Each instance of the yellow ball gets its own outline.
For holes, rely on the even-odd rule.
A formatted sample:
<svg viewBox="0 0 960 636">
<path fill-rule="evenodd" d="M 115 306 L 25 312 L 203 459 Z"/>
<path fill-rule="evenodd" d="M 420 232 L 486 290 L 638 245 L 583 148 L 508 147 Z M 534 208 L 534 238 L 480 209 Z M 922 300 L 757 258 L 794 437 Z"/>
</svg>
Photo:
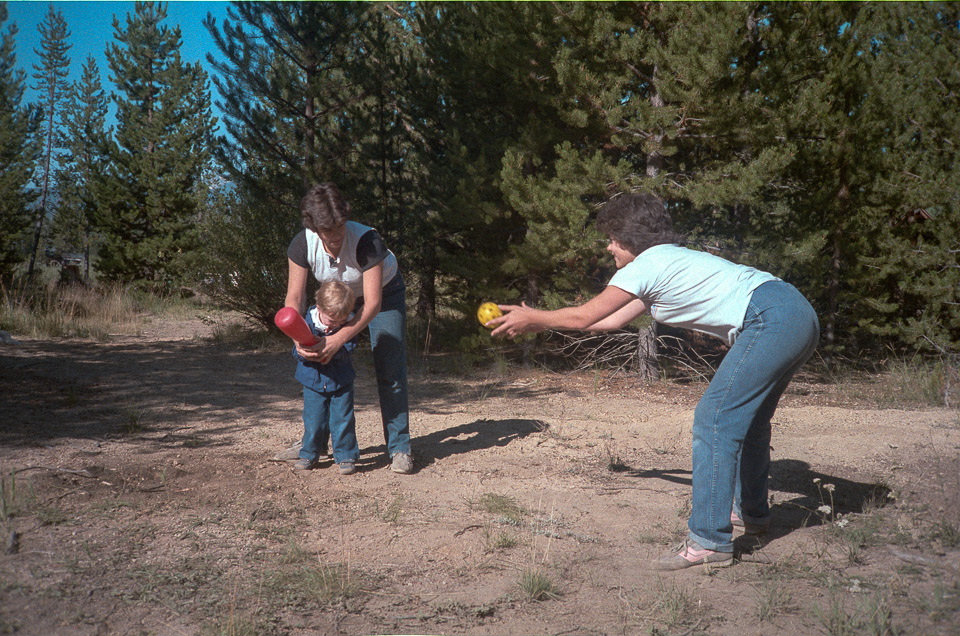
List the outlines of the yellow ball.
<svg viewBox="0 0 960 636">
<path fill-rule="evenodd" d="M 503 315 L 497 304 L 490 302 L 486 302 L 481 304 L 477 312 L 477 316 L 481 324 L 485 326 L 487 322 Z"/>
</svg>

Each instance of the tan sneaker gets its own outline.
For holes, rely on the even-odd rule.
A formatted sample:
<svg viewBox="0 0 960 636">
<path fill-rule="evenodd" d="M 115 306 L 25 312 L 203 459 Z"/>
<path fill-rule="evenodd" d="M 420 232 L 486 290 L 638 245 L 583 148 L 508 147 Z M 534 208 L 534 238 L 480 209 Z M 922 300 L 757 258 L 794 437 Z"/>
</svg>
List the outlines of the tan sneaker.
<svg viewBox="0 0 960 636">
<path fill-rule="evenodd" d="M 391 470 L 396 473 L 403 474 L 410 474 L 413 470 L 413 461 L 411 455 L 406 453 L 397 453 L 393 455 L 391 466 Z"/>
<path fill-rule="evenodd" d="M 652 562 L 655 570 L 678 570 L 700 565 L 711 567 L 725 567 L 733 564 L 733 552 L 720 552 L 704 548 L 691 539 L 687 539 L 670 553 Z"/>
</svg>

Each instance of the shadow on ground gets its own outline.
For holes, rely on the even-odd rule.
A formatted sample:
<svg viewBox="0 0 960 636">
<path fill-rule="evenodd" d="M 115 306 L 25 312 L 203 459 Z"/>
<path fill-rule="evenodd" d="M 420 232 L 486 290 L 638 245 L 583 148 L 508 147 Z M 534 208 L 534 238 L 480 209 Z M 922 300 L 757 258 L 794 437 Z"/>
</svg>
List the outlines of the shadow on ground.
<svg viewBox="0 0 960 636">
<path fill-rule="evenodd" d="M 521 439 L 533 433 L 545 431 L 548 426 L 540 420 L 520 419 L 479 419 L 468 423 L 415 437 L 415 471 L 440 460 L 455 455 L 498 447 L 503 447 L 515 440 Z M 361 449 L 361 459 L 358 465 L 363 469 L 383 468 L 388 462 L 385 445 L 380 445 Z M 372 454 L 373 458 L 365 457 Z"/>
<path fill-rule="evenodd" d="M 292 379 L 293 369 L 289 354 L 244 352 L 195 341 L 160 341 L 103 345 L 95 342 L 43 342 L 23 344 L 14 355 L 0 355 L 0 381 L 4 395 L 0 409 L 0 444 L 25 445 L 48 443 L 58 438 L 110 439 L 150 432 L 166 443 L 182 443 L 195 446 L 230 444 L 230 433 L 255 424 L 260 417 L 276 417 L 276 402 L 296 399 L 300 388 Z M 211 425 L 183 433 L 184 423 L 199 418 Z"/>
<path fill-rule="evenodd" d="M 862 482 L 815 470 L 805 461 L 794 459 L 779 459 L 771 462 L 769 490 L 797 495 L 786 500 L 776 502 L 771 508 L 773 523 L 769 535 L 770 539 L 785 536 L 796 529 L 828 523 L 838 515 L 863 512 L 867 509 L 881 508 L 890 503 L 890 487 L 872 482 Z M 611 471 L 629 477 L 640 479 L 654 479 L 692 487 L 691 471 L 683 469 L 636 469 L 624 464 L 618 464 L 611 467 Z M 824 505 L 830 506 L 830 513 L 817 511 Z"/>
</svg>

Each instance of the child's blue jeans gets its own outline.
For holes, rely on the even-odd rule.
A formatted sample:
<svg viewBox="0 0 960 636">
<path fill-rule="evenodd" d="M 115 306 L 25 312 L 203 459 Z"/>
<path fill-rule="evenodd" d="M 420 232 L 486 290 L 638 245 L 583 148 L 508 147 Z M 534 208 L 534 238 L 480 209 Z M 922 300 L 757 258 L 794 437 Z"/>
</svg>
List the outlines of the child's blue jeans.
<svg viewBox="0 0 960 636">
<path fill-rule="evenodd" d="M 319 457 L 320 448 L 330 435 L 334 459 L 338 464 L 344 461 L 355 462 L 359 457 L 358 441 L 356 436 L 354 406 L 354 385 L 351 383 L 334 392 L 322 393 L 303 386 L 304 406 L 303 411 L 304 433 L 299 457 L 315 462 Z"/>
<path fill-rule="evenodd" d="M 811 304 L 791 285 L 780 280 L 763 284 L 754 291 L 746 312 L 743 327 L 696 408 L 693 427 L 693 499 L 691 516 L 688 523 L 689 537 L 705 548 L 722 552 L 733 552 L 731 514 L 736 498 L 742 520 L 761 525 L 769 524 L 768 482 L 770 461 L 771 421 L 780 398 L 793 376 L 812 354 L 819 340 L 819 322 Z"/>
</svg>

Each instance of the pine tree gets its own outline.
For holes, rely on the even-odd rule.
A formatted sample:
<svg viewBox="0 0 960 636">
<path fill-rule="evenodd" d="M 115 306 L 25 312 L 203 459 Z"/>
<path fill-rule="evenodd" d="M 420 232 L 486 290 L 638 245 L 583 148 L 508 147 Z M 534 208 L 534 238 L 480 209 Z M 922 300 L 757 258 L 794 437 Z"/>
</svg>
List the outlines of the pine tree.
<svg viewBox="0 0 960 636">
<path fill-rule="evenodd" d="M 0 276 L 5 278 L 11 274 L 15 265 L 21 261 L 24 253 L 24 243 L 30 222 L 28 206 L 36 196 L 27 189 L 37 158 L 37 147 L 32 137 L 37 128 L 39 114 L 34 109 L 21 105 L 26 83 L 25 73 L 16 69 L 15 36 L 17 32 L 16 25 L 10 25 L 2 34 L 0 42 Z M 0 28 L 4 25 L 8 16 L 6 2 L 0 2 Z"/>
<path fill-rule="evenodd" d="M 277 166 L 274 174 L 267 175 L 268 182 L 248 185 L 270 197 L 274 192 L 277 205 L 294 207 L 309 184 L 325 180 L 343 183 L 349 176 L 350 158 L 355 142 L 350 120 L 345 119 L 347 108 L 363 96 L 347 75 L 352 56 L 358 55 L 358 35 L 366 21 L 367 5 L 352 3 L 302 3 L 236 2 L 230 7 L 221 31 L 208 15 L 206 25 L 226 62 L 208 55 L 208 61 L 223 79 L 215 76 L 213 81 L 223 99 L 218 105 L 225 114 L 225 127 L 228 134 L 218 149 L 218 158 L 234 180 L 251 180 L 245 171 L 246 164 L 260 161 Z"/>
<path fill-rule="evenodd" d="M 426 246 L 420 267 L 425 290 L 432 289 L 435 280 L 444 280 L 451 290 L 445 299 L 447 305 L 470 312 L 482 298 L 521 299 L 537 303 L 552 290 L 549 279 L 558 266 L 556 255 L 542 261 L 542 252 L 522 251 L 528 227 L 523 213 L 533 210 L 508 197 L 504 184 L 547 164 L 561 142 L 569 138 L 550 105 L 553 80 L 548 67 L 550 49 L 537 39 L 539 29 L 546 29 L 544 5 L 489 5 L 452 4 L 441 6 L 417 5 L 416 34 L 423 47 L 422 61 L 413 78 L 411 123 L 418 142 L 415 151 L 420 180 L 416 188 L 427 214 L 422 215 L 431 244 Z M 433 308 L 434 298 L 421 298 L 421 307 Z M 567 228 L 556 230 L 559 237 Z"/>
<path fill-rule="evenodd" d="M 115 17 L 113 24 L 116 41 L 106 52 L 116 91 L 113 98 L 118 112 L 115 140 L 111 147 L 106 209 L 101 209 L 97 222 L 105 237 L 99 256 L 101 272 L 107 277 L 163 284 L 183 278 L 198 246 L 197 221 L 204 196 L 202 175 L 209 161 L 215 119 L 211 115 L 207 76 L 199 64 L 183 63 L 180 57 L 181 30 L 160 25 L 166 16 L 165 6 L 137 1 L 133 15 L 128 14 L 124 28 Z"/>
<path fill-rule="evenodd" d="M 52 226 L 54 244 L 66 251 L 83 250 L 87 267 L 84 278 L 89 279 L 89 265 L 91 258 L 91 244 L 96 210 L 100 207 L 100 194 L 104 186 L 103 180 L 106 169 L 108 132 L 105 127 L 108 110 L 108 99 L 102 87 L 96 60 L 91 55 L 84 64 L 81 80 L 70 87 L 67 105 L 61 110 L 62 152 L 59 157 L 56 181 L 59 199 Z"/>
<path fill-rule="evenodd" d="M 395 84 L 397 68 L 397 22 L 387 6 L 356 3 L 303 3 L 241 2 L 231 5 L 226 22 L 218 27 L 209 16 L 205 23 L 225 60 L 207 56 L 220 75 L 213 80 L 223 100 L 217 103 L 223 111 L 228 134 L 217 149 L 217 157 L 236 189 L 228 205 L 217 206 L 221 218 L 210 218 L 208 243 L 217 249 L 218 267 L 213 279 L 221 283 L 219 293 L 258 307 L 274 306 L 285 291 L 286 246 L 300 225 L 299 200 L 310 183 L 335 181 L 351 203 L 353 219 L 376 227 L 401 260 L 406 215 L 403 210 L 405 191 L 401 112 L 403 93 Z M 217 234 L 232 228 L 232 241 L 244 249 L 235 249 Z M 264 288 L 261 281 L 275 281 L 272 289 Z"/>
<path fill-rule="evenodd" d="M 960 207 L 960 79 L 955 62 L 960 56 L 960 8 L 951 2 L 926 4 L 867 6 L 864 17 L 874 34 L 872 80 L 884 112 L 885 132 L 882 151 L 877 153 L 882 164 L 875 187 L 887 206 L 865 254 L 864 278 L 858 286 L 869 299 L 874 317 L 863 324 L 874 336 L 952 357 L 955 367 L 960 349 Z"/>
<path fill-rule="evenodd" d="M 409 57 L 416 54 L 416 43 L 393 7 L 385 4 L 373 4 L 366 13 L 365 27 L 360 29 L 356 42 L 357 52 L 349 57 L 347 76 L 355 83 L 361 98 L 348 102 L 344 119 L 350 122 L 350 129 L 356 137 L 350 163 L 356 167 L 344 175 L 344 186 L 358 202 L 362 202 L 365 222 L 375 227 L 401 259 L 401 266 L 408 272 L 407 240 L 418 241 L 409 230 L 416 228 L 416 222 L 409 218 L 409 208 L 415 203 L 408 159 L 411 151 L 411 142 L 407 127 L 410 95 L 405 80 Z"/>
<path fill-rule="evenodd" d="M 45 219 L 47 218 L 52 176 L 55 169 L 53 162 L 59 136 L 57 132 L 57 121 L 68 87 L 67 81 L 70 61 L 67 52 L 71 46 L 66 42 L 70 34 L 61 12 L 50 4 L 47 16 L 38 26 L 41 37 L 41 50 L 35 52 L 42 62 L 34 65 L 35 72 L 33 76 L 38 82 L 33 88 L 39 92 L 44 113 L 44 144 L 39 176 L 40 188 L 40 199 L 37 211 L 34 238 L 28 270 L 28 275 L 32 275 Z"/>
</svg>

